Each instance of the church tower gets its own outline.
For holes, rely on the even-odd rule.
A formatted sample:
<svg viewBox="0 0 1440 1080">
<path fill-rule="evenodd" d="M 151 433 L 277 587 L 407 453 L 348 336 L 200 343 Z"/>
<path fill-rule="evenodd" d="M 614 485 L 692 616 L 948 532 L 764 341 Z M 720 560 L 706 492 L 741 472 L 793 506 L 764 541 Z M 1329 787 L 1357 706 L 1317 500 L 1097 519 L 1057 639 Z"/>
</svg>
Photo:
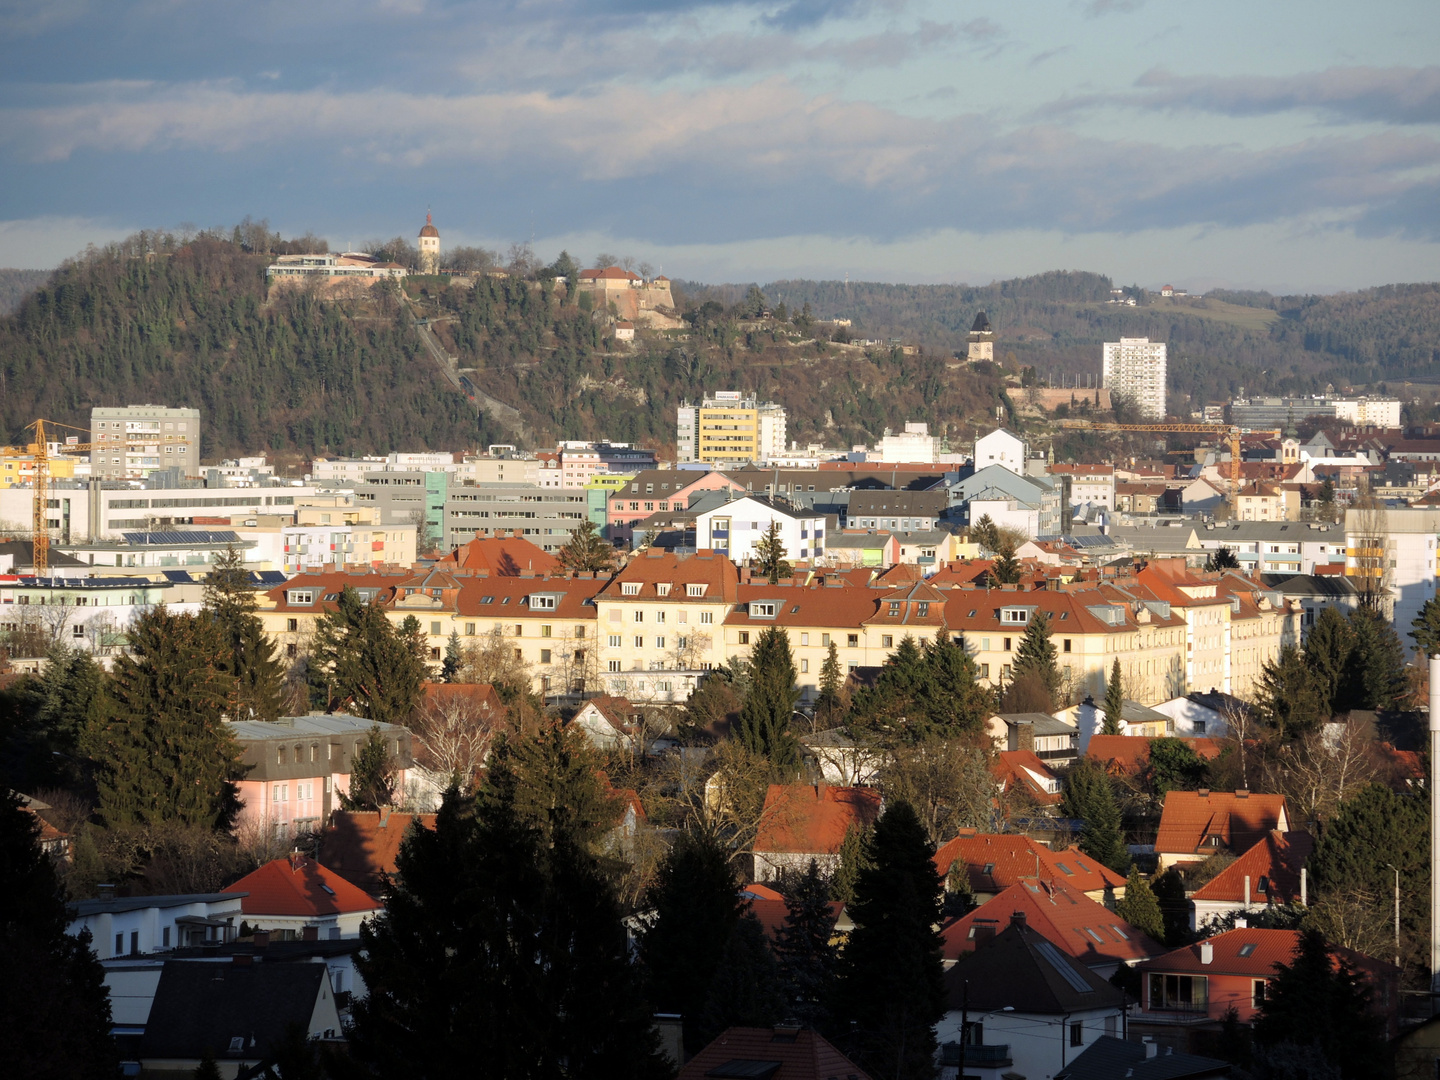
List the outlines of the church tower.
<svg viewBox="0 0 1440 1080">
<path fill-rule="evenodd" d="M 426 223 L 420 231 L 418 240 L 419 260 L 419 273 L 427 275 L 433 275 L 439 272 L 440 239 L 438 231 L 432 221 L 431 214 L 427 212 Z"/>
<path fill-rule="evenodd" d="M 969 362 L 993 361 L 994 357 L 993 351 L 995 334 L 985 312 L 981 311 L 977 315 L 968 336 L 967 358 Z"/>
</svg>

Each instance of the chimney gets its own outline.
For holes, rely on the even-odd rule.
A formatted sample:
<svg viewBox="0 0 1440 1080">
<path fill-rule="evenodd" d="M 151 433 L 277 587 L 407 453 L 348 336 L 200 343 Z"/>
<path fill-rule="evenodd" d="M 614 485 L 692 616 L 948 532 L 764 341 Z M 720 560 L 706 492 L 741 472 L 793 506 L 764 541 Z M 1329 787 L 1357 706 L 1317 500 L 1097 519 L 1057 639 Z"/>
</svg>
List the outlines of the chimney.
<svg viewBox="0 0 1440 1080">
<path fill-rule="evenodd" d="M 269 944 L 270 934 L 268 930 L 258 929 L 253 932 L 253 944 L 256 949 L 262 949 L 267 948 Z"/>
<path fill-rule="evenodd" d="M 1243 880 L 1243 892 L 1244 908 L 1247 913 L 1250 909 L 1251 897 L 1251 875 L 1245 874 Z"/>
<path fill-rule="evenodd" d="M 1210 794 L 1210 789 L 1206 788 L 1199 788 L 1196 793 L 1200 798 L 1207 798 Z"/>
<path fill-rule="evenodd" d="M 993 941 L 996 935 L 996 929 L 993 922 L 977 920 L 973 925 L 974 941 L 974 948 L 978 950 Z"/>
<path fill-rule="evenodd" d="M 1012 913 L 1010 922 L 1010 926 L 1023 931 L 1027 928 L 1027 918 L 1026 913 L 1022 910 L 1017 910 Z"/>
<path fill-rule="evenodd" d="M 1248 919 L 1243 916 L 1237 916 L 1234 921 L 1234 928 L 1239 929 L 1248 928 Z"/>
<path fill-rule="evenodd" d="M 1158 1045 L 1151 1038 L 1146 1038 L 1144 1043 L 1145 1049 L 1145 1055 L 1147 1060 L 1156 1058 L 1158 1054 Z"/>
<path fill-rule="evenodd" d="M 1213 961 L 1213 944 L 1210 940 L 1206 940 L 1200 943 L 1200 949 L 1199 954 L 1201 965 L 1210 965 Z"/>
</svg>

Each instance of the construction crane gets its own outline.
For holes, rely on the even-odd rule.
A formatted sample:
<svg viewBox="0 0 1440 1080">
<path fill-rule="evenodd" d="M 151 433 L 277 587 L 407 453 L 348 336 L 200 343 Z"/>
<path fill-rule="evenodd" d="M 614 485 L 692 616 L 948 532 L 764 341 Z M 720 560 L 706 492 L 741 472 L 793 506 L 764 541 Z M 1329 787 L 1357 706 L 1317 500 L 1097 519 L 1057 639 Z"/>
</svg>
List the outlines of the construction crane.
<svg viewBox="0 0 1440 1080">
<path fill-rule="evenodd" d="M 48 501 L 50 456 L 47 429 L 63 428 L 89 433 L 86 429 L 39 419 L 26 426 L 25 430 L 35 429 L 35 441 L 26 448 L 34 459 L 33 539 L 33 562 L 37 578 L 47 575 L 50 540 L 48 524 Z M 66 440 L 65 447 L 66 452 L 87 452 L 99 445 L 106 449 L 115 449 L 158 445 L 158 434 L 155 439 L 141 440 L 128 439 L 121 442 L 99 444 Z"/>
<path fill-rule="evenodd" d="M 1160 424 L 1122 424 L 1106 422 L 1092 422 L 1080 420 L 1060 420 L 1059 426 L 1070 429 L 1168 433 L 1208 434 L 1224 438 L 1228 441 L 1231 457 L 1231 483 L 1239 483 L 1241 476 L 1241 429 L 1235 425 L 1182 423 Z"/>
</svg>

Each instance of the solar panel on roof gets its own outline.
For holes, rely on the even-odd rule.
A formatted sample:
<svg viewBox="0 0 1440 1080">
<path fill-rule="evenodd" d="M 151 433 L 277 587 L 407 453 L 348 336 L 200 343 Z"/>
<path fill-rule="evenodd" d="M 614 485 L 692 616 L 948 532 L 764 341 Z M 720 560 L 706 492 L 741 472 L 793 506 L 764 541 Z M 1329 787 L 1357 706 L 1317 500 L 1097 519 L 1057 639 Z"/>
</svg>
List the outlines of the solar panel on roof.
<svg viewBox="0 0 1440 1080">
<path fill-rule="evenodd" d="M 192 583 L 194 579 L 191 576 L 188 571 L 166 570 L 162 572 L 164 577 L 169 581 L 173 583 Z"/>
<path fill-rule="evenodd" d="M 1066 960 L 1053 943 L 1044 940 L 1035 942 L 1035 948 L 1042 957 L 1066 982 L 1075 991 L 1081 993 L 1092 993 L 1093 989 L 1080 974 Z"/>
<path fill-rule="evenodd" d="M 122 532 L 122 536 L 126 543 L 134 545 L 170 545 L 239 543 L 240 539 L 238 533 L 228 530 L 190 530 L 186 531 Z"/>
</svg>

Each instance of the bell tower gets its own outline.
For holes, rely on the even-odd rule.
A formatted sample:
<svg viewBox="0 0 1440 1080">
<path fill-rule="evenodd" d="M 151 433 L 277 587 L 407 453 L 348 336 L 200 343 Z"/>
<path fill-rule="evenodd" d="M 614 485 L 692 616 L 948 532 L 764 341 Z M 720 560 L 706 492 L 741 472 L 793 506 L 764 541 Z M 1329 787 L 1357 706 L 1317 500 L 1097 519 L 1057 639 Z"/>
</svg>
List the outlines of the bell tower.
<svg viewBox="0 0 1440 1080">
<path fill-rule="evenodd" d="M 440 240 L 438 231 L 433 224 L 431 214 L 427 211 L 426 223 L 420 231 L 418 239 L 419 261 L 419 273 L 429 275 L 439 274 L 439 267 Z"/>
</svg>

